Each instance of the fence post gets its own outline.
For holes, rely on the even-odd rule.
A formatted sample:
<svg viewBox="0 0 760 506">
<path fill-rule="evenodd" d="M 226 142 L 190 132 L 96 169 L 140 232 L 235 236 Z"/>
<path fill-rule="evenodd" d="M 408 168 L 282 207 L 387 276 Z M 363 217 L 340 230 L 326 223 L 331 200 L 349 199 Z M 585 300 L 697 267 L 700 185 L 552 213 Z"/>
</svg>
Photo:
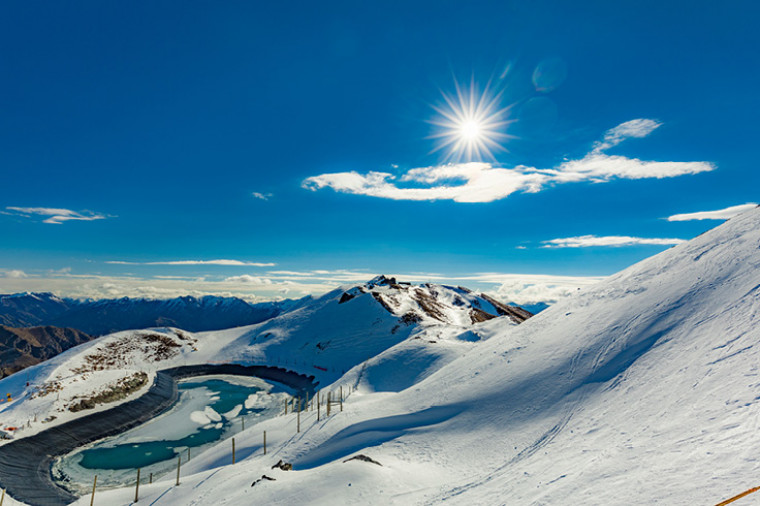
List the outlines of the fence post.
<svg viewBox="0 0 760 506">
<path fill-rule="evenodd" d="M 94 502 L 94 497 L 96 488 L 97 480 L 97 475 L 95 475 L 93 483 L 93 485 L 91 497 L 90 506 L 93 506 Z"/>
<path fill-rule="evenodd" d="M 343 388 L 341 385 L 340 390 L 340 410 L 342 413 L 343 409 Z"/>
<path fill-rule="evenodd" d="M 287 398 L 284 400 L 285 408 L 285 413 L 283 414 L 287 415 L 288 411 L 288 407 Z"/>
<path fill-rule="evenodd" d="M 265 456 L 267 452 L 266 441 L 266 431 L 264 431 L 263 434 L 263 452 Z"/>
<path fill-rule="evenodd" d="M 331 392 L 328 392 L 327 397 L 327 411 L 326 416 L 328 417 L 330 416 L 331 400 Z"/>
<path fill-rule="evenodd" d="M 241 431 L 244 431 L 245 429 L 245 421 L 243 417 L 241 415 Z"/>
<path fill-rule="evenodd" d="M 149 484 L 152 484 L 152 479 L 153 475 L 152 471 L 149 475 Z"/>
<path fill-rule="evenodd" d="M 191 457 L 190 451 L 190 447 L 188 447 L 187 450 L 187 461 L 189 461 Z"/>
<path fill-rule="evenodd" d="M 299 404 L 299 408 L 297 412 L 297 433 L 300 433 L 300 412 L 301 414 L 300 407 L 300 401 Z"/>
<path fill-rule="evenodd" d="M 181 460 L 181 456 L 178 456 L 177 466 L 176 485 L 177 486 L 179 486 L 180 482 L 180 474 Z"/>
<path fill-rule="evenodd" d="M 235 439 L 233 436 L 232 441 L 232 464 L 235 464 Z"/>
<path fill-rule="evenodd" d="M 320 399 L 319 392 L 317 392 L 317 398 L 316 396 L 317 402 L 317 421 L 320 421 Z"/>
<path fill-rule="evenodd" d="M 138 468 L 137 471 L 137 477 L 136 484 L 135 497 L 134 502 L 138 502 L 139 496 L 140 475 L 140 468 Z"/>
</svg>

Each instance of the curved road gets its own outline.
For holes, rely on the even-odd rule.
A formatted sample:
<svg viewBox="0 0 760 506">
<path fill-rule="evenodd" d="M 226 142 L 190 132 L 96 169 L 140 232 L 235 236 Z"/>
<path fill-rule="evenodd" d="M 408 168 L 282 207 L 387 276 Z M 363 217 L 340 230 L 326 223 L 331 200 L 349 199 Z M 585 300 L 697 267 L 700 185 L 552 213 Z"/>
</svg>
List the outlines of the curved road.
<svg viewBox="0 0 760 506">
<path fill-rule="evenodd" d="M 212 374 L 226 374 L 252 376 L 285 384 L 300 391 L 314 394 L 314 376 L 308 377 L 283 369 L 265 366 L 245 366 L 233 364 L 184 366 L 158 371 L 154 382 L 146 393 L 138 398 L 102 412 L 94 413 L 43 431 L 35 435 L 19 439 L 0 447 L 0 488 L 4 488 L 14 499 L 36 506 L 64 506 L 79 498 L 54 483 L 51 474 L 52 460 L 66 454 L 81 446 L 125 431 L 149 420 L 171 407 L 178 398 L 176 379 Z"/>
</svg>

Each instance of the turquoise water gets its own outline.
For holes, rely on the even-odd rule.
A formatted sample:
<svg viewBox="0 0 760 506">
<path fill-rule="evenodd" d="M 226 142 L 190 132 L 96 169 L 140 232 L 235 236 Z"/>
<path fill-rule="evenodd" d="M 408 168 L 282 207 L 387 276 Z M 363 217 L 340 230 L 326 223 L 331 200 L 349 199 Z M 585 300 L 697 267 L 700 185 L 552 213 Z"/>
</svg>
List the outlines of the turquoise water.
<svg viewBox="0 0 760 506">
<path fill-rule="evenodd" d="M 155 441 L 131 442 L 108 447 L 95 447 L 81 451 L 79 466 L 88 469 L 107 469 L 112 470 L 140 468 L 175 458 L 187 448 L 199 447 L 221 439 L 223 435 L 233 422 L 222 416 L 222 421 L 198 428 L 195 432 L 180 438 Z M 183 393 L 195 389 L 204 388 L 210 390 L 213 395 L 208 405 L 218 413 L 222 414 L 227 413 L 240 406 L 240 411 L 234 418 L 264 411 L 260 408 L 245 408 L 245 402 L 249 395 L 262 390 L 250 385 L 241 385 L 217 379 L 181 382 L 178 386 L 181 398 Z"/>
</svg>

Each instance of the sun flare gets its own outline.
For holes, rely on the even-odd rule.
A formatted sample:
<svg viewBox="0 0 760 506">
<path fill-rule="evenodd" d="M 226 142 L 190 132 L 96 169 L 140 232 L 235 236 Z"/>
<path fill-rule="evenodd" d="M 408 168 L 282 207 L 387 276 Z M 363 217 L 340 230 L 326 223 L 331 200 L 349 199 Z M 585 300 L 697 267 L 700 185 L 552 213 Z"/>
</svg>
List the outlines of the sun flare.
<svg viewBox="0 0 760 506">
<path fill-rule="evenodd" d="M 429 122 L 438 128 L 437 132 L 429 137 L 440 140 L 433 151 L 446 150 L 447 159 L 459 161 L 475 161 L 484 159 L 495 160 L 494 151 L 506 151 L 502 143 L 513 137 L 503 132 L 513 120 L 508 119 L 509 107 L 500 107 L 501 93 L 491 94 L 487 85 L 481 93 L 473 81 L 466 91 L 455 81 L 455 95 L 443 94 L 444 103 L 439 106 L 434 105 L 433 109 L 440 115 Z"/>
</svg>

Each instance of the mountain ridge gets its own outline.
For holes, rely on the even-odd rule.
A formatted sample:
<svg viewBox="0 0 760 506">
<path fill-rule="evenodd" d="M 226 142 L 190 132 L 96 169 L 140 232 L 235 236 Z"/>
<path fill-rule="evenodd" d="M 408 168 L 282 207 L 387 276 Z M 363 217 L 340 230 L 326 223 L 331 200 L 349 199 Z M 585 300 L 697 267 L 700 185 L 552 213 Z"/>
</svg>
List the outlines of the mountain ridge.
<svg viewBox="0 0 760 506">
<path fill-rule="evenodd" d="M 289 299 L 279 301 L 252 303 L 236 297 L 207 296 L 195 297 L 190 295 L 167 299 L 128 298 L 85 300 L 62 298 L 48 292 L 34 293 L 0 294 L 0 324 L 18 328 L 41 326 L 52 326 L 77 329 L 92 336 L 99 336 L 122 330 L 164 326 L 173 326 L 192 331 L 216 330 L 258 323 L 282 313 L 308 301 L 309 297 L 297 300 Z"/>
</svg>

